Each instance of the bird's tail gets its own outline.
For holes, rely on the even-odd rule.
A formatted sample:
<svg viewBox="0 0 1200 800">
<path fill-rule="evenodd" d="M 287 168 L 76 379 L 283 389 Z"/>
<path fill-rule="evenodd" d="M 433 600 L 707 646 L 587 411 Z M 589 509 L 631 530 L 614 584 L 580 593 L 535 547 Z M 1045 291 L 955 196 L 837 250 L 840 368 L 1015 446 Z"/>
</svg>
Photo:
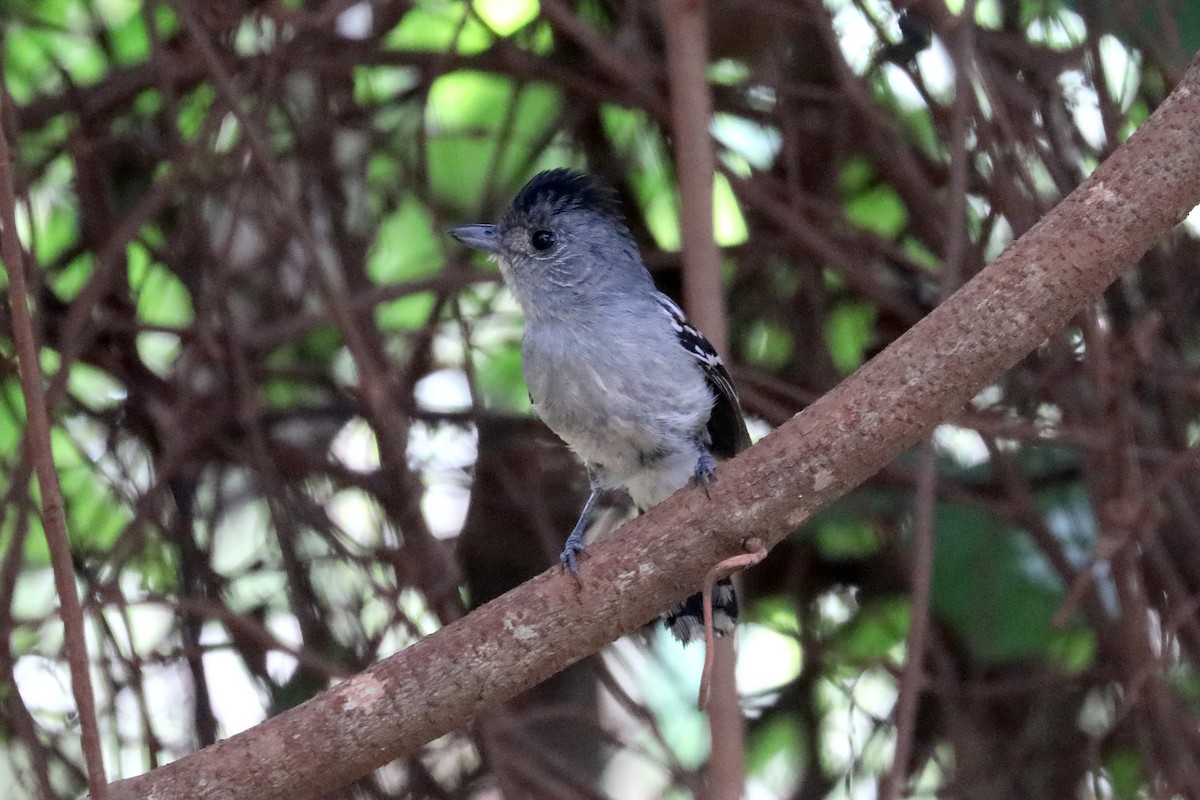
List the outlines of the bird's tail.
<svg viewBox="0 0 1200 800">
<path fill-rule="evenodd" d="M 696 593 L 663 616 L 664 624 L 676 639 L 685 645 L 704 638 L 703 598 L 701 593 Z M 715 583 L 712 594 L 714 630 L 718 636 L 732 633 L 736 626 L 738 615 L 738 603 L 731 578 L 724 578 Z"/>
</svg>

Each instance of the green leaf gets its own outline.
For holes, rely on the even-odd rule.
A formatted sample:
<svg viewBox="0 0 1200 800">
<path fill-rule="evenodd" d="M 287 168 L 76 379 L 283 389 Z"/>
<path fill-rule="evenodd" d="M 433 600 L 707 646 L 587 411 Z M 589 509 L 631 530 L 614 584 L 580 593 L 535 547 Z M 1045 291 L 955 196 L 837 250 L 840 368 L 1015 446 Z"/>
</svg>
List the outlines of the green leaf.
<svg viewBox="0 0 1200 800">
<path fill-rule="evenodd" d="M 390 48 L 405 50 L 418 50 L 440 52 L 455 52 L 466 55 L 481 52 L 489 47 L 494 38 L 491 32 L 473 15 L 469 15 L 466 3 L 454 3 L 443 0 L 425 0 L 406 13 L 400 23 L 386 38 L 385 43 Z"/>
<path fill-rule="evenodd" d="M 28 523 L 28 531 L 26 535 L 24 550 L 24 556 L 27 568 L 45 567 L 50 565 L 50 552 L 40 517 L 31 516 Z"/>
<path fill-rule="evenodd" d="M 897 647 L 905 642 L 911 618 L 911 603 L 907 597 L 896 597 L 876 601 L 860 609 L 853 618 L 838 630 L 834 637 L 834 644 L 843 658 L 852 663 L 877 663 L 893 655 Z"/>
<path fill-rule="evenodd" d="M 823 557 L 835 560 L 845 560 L 866 558 L 878 552 L 882 544 L 875 526 L 868 519 L 822 520 L 814 533 L 814 543 Z"/>
<path fill-rule="evenodd" d="M 75 438 L 62 427 L 51 429 L 51 446 L 64 504 L 69 538 L 73 547 L 83 552 L 98 552 L 108 550 L 131 517 L 129 510 L 116 498 L 97 466 L 81 449 Z M 86 437 L 89 433 L 84 425 L 79 434 Z"/>
<path fill-rule="evenodd" d="M 39 634 L 36 630 L 22 626 L 13 630 L 11 636 L 11 656 L 19 658 L 20 656 L 33 651 L 39 645 L 41 638 Z"/>
<path fill-rule="evenodd" d="M 201 84 L 179 100 L 176 122 L 178 129 L 184 140 L 190 142 L 194 141 L 201 131 L 214 102 L 216 95 L 215 89 L 209 84 Z"/>
<path fill-rule="evenodd" d="M 532 22 L 539 16 L 539 3 L 535 0 L 474 0 L 474 11 L 494 32 L 501 36 L 508 36 Z"/>
<path fill-rule="evenodd" d="M 375 312 L 377 323 L 381 329 L 390 331 L 411 330 L 422 327 L 427 323 L 436 303 L 436 295 L 432 292 L 420 292 L 378 305 Z"/>
<path fill-rule="evenodd" d="M 531 407 L 528 393 L 521 370 L 521 359 L 519 349 L 515 346 L 496 351 L 487 355 L 476 355 L 476 381 L 479 392 L 489 408 L 500 408 L 515 411 L 528 411 Z"/>
<path fill-rule="evenodd" d="M 78 362 L 71 367 L 68 377 L 68 385 L 71 395 L 86 408 L 97 411 L 116 409 L 125 398 L 126 394 L 124 387 L 107 372 L 86 363 Z"/>
<path fill-rule="evenodd" d="M 70 469 L 60 469 L 60 479 L 68 520 L 69 533 L 73 546 L 84 552 L 104 552 L 110 549 L 132 517 L 128 509 L 113 496 L 111 488 L 99 476 L 91 464 L 82 464 Z"/>
<path fill-rule="evenodd" d="M 780 325 L 765 319 L 760 319 L 752 322 L 746 334 L 744 349 L 745 358 L 752 363 L 773 371 L 783 366 L 791 356 L 793 351 L 793 341 L 790 333 Z"/>
<path fill-rule="evenodd" d="M 138 584 L 142 591 L 152 594 L 175 592 L 179 590 L 180 570 L 178 551 L 175 546 L 164 541 L 158 536 L 153 528 L 148 528 L 146 535 L 146 545 L 138 550 L 130 561 L 128 568 L 136 577 Z"/>
<path fill-rule="evenodd" d="M 151 261 L 149 254 L 142 245 L 134 243 L 128 247 L 128 263 L 129 283 L 135 299 L 138 317 L 147 324 L 168 327 L 183 327 L 192 323 L 194 316 L 190 294 L 181 281 L 162 265 Z"/>
<path fill-rule="evenodd" d="M 4 71 L 8 90 L 13 99 L 20 104 L 28 103 L 36 94 L 53 92 L 61 87 L 61 79 L 47 62 L 44 50 L 40 43 L 42 35 L 28 30 L 21 30 L 19 35 L 13 35 L 16 31 L 9 31 L 5 38 L 4 59 Z"/>
<path fill-rule="evenodd" d="M 935 511 L 936 534 L 931 603 L 934 613 L 960 635 L 967 647 L 983 660 L 999 663 L 1032 657 L 1045 657 L 1058 633 L 1051 620 L 1064 599 L 1063 589 L 1047 580 L 1044 563 L 1019 529 L 1003 524 L 977 507 L 944 502 Z"/>
<path fill-rule="evenodd" d="M 846 205 L 846 213 L 850 220 L 859 226 L 888 238 L 894 238 L 904 229 L 908 221 L 907 210 L 897 193 L 888 186 L 878 186 L 854 196 Z"/>
<path fill-rule="evenodd" d="M 491 128 L 503 115 L 514 94 L 514 84 L 510 79 L 488 73 L 463 70 L 440 75 L 430 86 L 427 103 L 429 124 L 432 134 L 444 131 L 459 131 L 477 126 Z"/>
<path fill-rule="evenodd" d="M 1046 654 L 1049 661 L 1065 674 L 1078 674 L 1091 667 L 1095 662 L 1097 645 L 1094 631 L 1080 626 L 1056 632 L 1049 643 Z"/>
<path fill-rule="evenodd" d="M 802 746 L 801 729 L 796 720 L 786 714 L 772 719 L 755 731 L 751 738 L 746 756 L 746 766 L 749 772 L 758 772 L 764 769 L 768 763 L 777 757 L 783 757 L 786 762 L 794 761 L 794 754 L 800 752 Z"/>
<path fill-rule="evenodd" d="M 870 160 L 860 155 L 851 155 L 846 158 L 838 177 L 838 188 L 843 197 L 849 198 L 857 196 L 866 191 L 875 177 L 875 172 Z"/>
<path fill-rule="evenodd" d="M 19 379 L 14 375 L 0 381 L 0 459 L 5 463 L 11 463 L 17 457 L 17 450 L 24 438 L 25 422 L 25 409 Z M 7 489 L 8 479 L 1 484 Z"/>
<path fill-rule="evenodd" d="M 130 0 L 103 0 L 97 3 L 98 11 L 109 25 L 109 39 L 112 43 L 114 57 L 118 64 L 127 65 L 141 62 L 149 56 L 149 38 L 139 10 L 139 4 Z"/>
<path fill-rule="evenodd" d="M 605 133 L 622 159 L 633 167 L 628 176 L 639 202 L 639 207 L 647 226 L 661 249 L 676 251 L 680 249 L 679 208 L 675 185 L 671 178 L 670 163 L 665 142 L 659 129 L 644 112 L 607 104 L 600 112 Z M 634 209 L 626 209 L 626 213 L 632 214 Z"/>
<path fill-rule="evenodd" d="M 408 197 L 401 204 L 399 208 L 381 221 L 368 255 L 367 269 L 371 279 L 380 284 L 389 284 L 426 276 L 436 272 L 441 265 L 441 251 L 435 238 L 432 220 L 427 209 L 414 198 Z"/>
<path fill-rule="evenodd" d="M 714 238 L 718 245 L 724 247 L 732 247 L 744 243 L 748 237 L 748 229 L 739 205 L 727 178 L 722 174 L 717 174 L 714 179 L 713 194 Z"/>
<path fill-rule="evenodd" d="M 835 366 L 843 375 L 851 373 L 864 363 L 866 347 L 874 340 L 874 323 L 877 313 L 873 306 L 859 302 L 843 302 L 834 307 L 827 316 L 826 339 L 831 358 Z"/>
<path fill-rule="evenodd" d="M 799 632 L 799 623 L 795 604 L 792 598 L 780 596 L 757 597 L 750 607 L 750 619 L 774 631 L 789 633 Z"/>
<path fill-rule="evenodd" d="M 135 344 L 138 356 L 145 364 L 149 368 L 161 377 L 169 376 L 173 366 L 181 351 L 179 337 L 171 333 L 148 331 L 137 334 Z"/>
<path fill-rule="evenodd" d="M 1134 800 L 1142 796 L 1140 790 L 1144 784 L 1143 763 L 1141 754 L 1137 750 L 1122 747 L 1116 748 L 1105 755 L 1104 764 L 1112 789 L 1112 796 L 1118 800 Z"/>
<path fill-rule="evenodd" d="M 932 271 L 941 268 L 941 259 L 932 253 L 924 244 L 914 237 L 905 237 L 901 245 L 905 255 L 915 263 Z"/>
<path fill-rule="evenodd" d="M 483 183 L 478 178 L 496 169 L 499 175 L 510 176 L 515 183 L 523 182 L 525 168 L 535 153 L 529 148 L 543 139 L 548 128 L 558 119 L 562 93 L 548 85 L 533 83 L 518 86 L 508 79 L 478 72 L 460 71 L 439 77 L 431 86 L 427 108 L 428 152 L 431 179 L 438 197 L 444 198 L 451 207 L 472 211 L 480 206 Z"/>
<path fill-rule="evenodd" d="M 37 234 L 34 238 L 37 260 L 43 264 L 49 264 L 69 249 L 77 240 L 79 223 L 77 213 L 73 204 L 65 196 L 61 204 L 56 203 L 46 214 L 36 221 Z M 82 281 L 77 274 L 74 281 L 67 281 L 68 286 L 62 285 L 65 270 L 54 276 L 54 287 L 61 296 L 74 295 Z M 71 260 L 70 265 L 77 265 L 81 260 L 86 261 L 86 272 L 90 274 L 91 256 Z"/>
<path fill-rule="evenodd" d="M 354 69 L 355 98 L 357 102 L 367 105 L 383 103 L 415 87 L 421 79 L 420 71 L 413 67 L 360 67 Z"/>
</svg>

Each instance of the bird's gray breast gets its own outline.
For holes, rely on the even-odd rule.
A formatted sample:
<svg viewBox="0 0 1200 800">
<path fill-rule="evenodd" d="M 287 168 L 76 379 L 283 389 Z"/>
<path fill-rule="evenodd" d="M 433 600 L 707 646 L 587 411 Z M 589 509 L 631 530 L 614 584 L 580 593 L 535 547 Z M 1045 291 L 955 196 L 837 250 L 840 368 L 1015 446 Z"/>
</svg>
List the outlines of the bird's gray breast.
<svg viewBox="0 0 1200 800">
<path fill-rule="evenodd" d="M 609 472 L 617 484 L 622 486 L 656 459 L 693 448 L 711 413 L 714 398 L 699 367 L 681 347 L 662 314 L 628 320 L 619 315 L 596 324 L 527 323 L 522 349 L 523 369 L 536 414 L 584 460 Z"/>
</svg>

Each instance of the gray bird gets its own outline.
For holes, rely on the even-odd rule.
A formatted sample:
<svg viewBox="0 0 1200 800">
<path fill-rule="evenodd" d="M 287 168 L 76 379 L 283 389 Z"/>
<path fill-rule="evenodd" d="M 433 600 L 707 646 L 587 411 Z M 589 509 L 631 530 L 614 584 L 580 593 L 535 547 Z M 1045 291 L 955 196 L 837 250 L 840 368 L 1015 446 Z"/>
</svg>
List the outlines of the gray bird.
<svg viewBox="0 0 1200 800">
<path fill-rule="evenodd" d="M 491 255 L 525 315 L 521 365 L 535 413 L 584 461 L 592 491 L 559 559 L 574 574 L 599 495 L 608 490 L 626 490 L 639 510 L 649 509 L 692 481 L 706 486 L 713 478 L 716 459 L 732 457 L 751 443 L 731 377 L 713 347 L 686 319 L 678 305 L 656 289 L 620 213 L 615 191 L 591 176 L 562 168 L 539 173 L 520 191 L 498 225 L 483 224 L 458 227 L 449 233 L 461 243 Z M 698 593 L 664 616 L 666 627 L 684 644 L 703 635 L 702 599 Z M 714 626 L 720 634 L 733 631 L 738 606 L 731 582 L 723 579 L 714 590 Z"/>
</svg>

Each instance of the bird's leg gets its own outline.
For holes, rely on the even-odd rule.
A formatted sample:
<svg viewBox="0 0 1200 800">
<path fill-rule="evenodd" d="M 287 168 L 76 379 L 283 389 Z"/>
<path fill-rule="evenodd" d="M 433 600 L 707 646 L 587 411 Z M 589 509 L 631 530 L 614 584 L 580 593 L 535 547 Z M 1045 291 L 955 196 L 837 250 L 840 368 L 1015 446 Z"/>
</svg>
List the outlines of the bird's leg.
<svg viewBox="0 0 1200 800">
<path fill-rule="evenodd" d="M 699 485 L 704 488 L 706 495 L 708 495 L 708 488 L 711 483 L 715 481 L 716 460 L 707 450 L 703 450 L 697 461 L 694 471 L 692 482 Z"/>
<path fill-rule="evenodd" d="M 567 539 L 559 559 L 561 564 L 567 567 L 573 575 L 578 576 L 577 557 L 585 549 L 584 536 L 591 522 L 593 508 L 601 493 L 601 489 L 593 488 L 584 505 L 579 518 Z"/>
</svg>

